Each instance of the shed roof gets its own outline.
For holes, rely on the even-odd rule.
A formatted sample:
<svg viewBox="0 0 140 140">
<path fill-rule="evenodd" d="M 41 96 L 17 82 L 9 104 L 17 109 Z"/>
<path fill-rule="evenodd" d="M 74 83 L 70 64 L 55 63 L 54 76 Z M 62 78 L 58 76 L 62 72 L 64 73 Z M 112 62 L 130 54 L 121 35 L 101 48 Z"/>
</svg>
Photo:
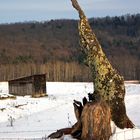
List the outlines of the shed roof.
<svg viewBox="0 0 140 140">
<path fill-rule="evenodd" d="M 24 76 L 13 79 L 8 80 L 8 82 L 17 81 L 23 80 L 29 78 L 29 79 L 36 76 L 45 76 L 47 74 L 33 74 L 35 75 L 25 76 Z"/>
</svg>

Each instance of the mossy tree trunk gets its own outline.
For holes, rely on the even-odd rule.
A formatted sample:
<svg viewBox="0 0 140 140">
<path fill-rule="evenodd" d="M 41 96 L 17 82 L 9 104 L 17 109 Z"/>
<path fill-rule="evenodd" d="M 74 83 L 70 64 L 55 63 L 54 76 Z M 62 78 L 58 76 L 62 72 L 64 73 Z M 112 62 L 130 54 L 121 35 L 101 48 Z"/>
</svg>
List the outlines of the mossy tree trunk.
<svg viewBox="0 0 140 140">
<path fill-rule="evenodd" d="M 79 31 L 81 47 L 86 55 L 87 56 L 86 61 L 92 73 L 94 85 L 94 91 L 93 95 L 95 100 L 91 102 L 87 101 L 87 99 L 83 97 L 83 105 L 81 102 L 77 101 L 74 100 L 74 105 L 75 115 L 77 119 L 77 123 L 71 128 L 62 129 L 51 135 L 50 136 L 50 137 L 61 136 L 66 133 L 64 132 L 69 132 L 72 136 L 78 138 L 82 140 L 109 140 L 109 139 L 111 135 L 111 128 L 110 123 L 111 119 L 119 128 L 133 128 L 134 126 L 133 124 L 128 117 L 126 113 L 125 102 L 124 103 L 125 93 L 125 89 L 124 80 L 112 66 L 108 60 L 101 47 L 101 46 L 92 30 L 84 13 L 76 0 L 71 0 L 72 2 L 73 7 L 78 11 L 80 19 L 79 24 Z"/>
<path fill-rule="evenodd" d="M 76 0 L 71 0 L 72 2 L 73 7 L 78 11 L 80 19 L 79 23 L 79 27 L 80 43 L 83 50 L 87 57 L 86 59 L 86 63 L 87 63 L 92 73 L 94 85 L 94 94 L 98 94 L 102 100 L 106 101 L 110 107 L 111 111 L 112 119 L 119 128 L 133 128 L 133 124 L 129 119 L 127 116 L 126 111 L 124 99 L 125 95 L 125 89 L 124 80 L 122 76 L 118 74 L 118 73 L 112 66 L 108 60 L 101 47 L 101 46 L 91 28 L 85 15 L 83 11 Z"/>
</svg>

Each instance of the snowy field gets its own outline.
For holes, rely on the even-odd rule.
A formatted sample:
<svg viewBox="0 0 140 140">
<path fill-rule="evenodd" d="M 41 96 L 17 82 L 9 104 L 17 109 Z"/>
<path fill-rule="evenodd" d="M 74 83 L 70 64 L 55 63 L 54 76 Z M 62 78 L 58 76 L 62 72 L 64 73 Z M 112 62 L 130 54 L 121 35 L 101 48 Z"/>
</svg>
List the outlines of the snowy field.
<svg viewBox="0 0 140 140">
<path fill-rule="evenodd" d="M 15 99 L 0 100 L 0 139 L 4 138 L 8 140 L 9 137 L 14 139 L 19 138 L 41 138 L 47 136 L 58 129 L 72 126 L 76 120 L 74 114 L 73 107 L 73 103 L 72 105 L 74 99 L 81 101 L 81 100 L 85 95 L 86 97 L 88 92 L 93 92 L 93 83 L 74 83 L 52 82 L 47 82 L 47 91 L 48 97 L 38 98 L 31 98 L 28 96 L 22 97 L 18 97 Z M 128 115 L 135 125 L 137 127 L 134 129 L 127 129 L 121 130 L 117 128 L 115 133 L 111 139 L 116 140 L 128 140 L 136 138 L 138 140 L 140 140 L 140 129 L 137 128 L 140 126 L 140 84 L 126 84 L 126 96 L 125 101 Z M 8 82 L 0 82 L 0 95 L 5 97 L 8 93 Z M 65 140 L 71 139 L 67 137 Z"/>
</svg>

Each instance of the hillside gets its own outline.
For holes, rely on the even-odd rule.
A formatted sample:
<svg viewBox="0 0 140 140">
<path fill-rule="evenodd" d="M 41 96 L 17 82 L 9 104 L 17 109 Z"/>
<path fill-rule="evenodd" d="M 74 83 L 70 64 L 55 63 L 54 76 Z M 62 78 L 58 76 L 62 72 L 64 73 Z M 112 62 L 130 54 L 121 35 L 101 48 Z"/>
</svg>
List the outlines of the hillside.
<svg viewBox="0 0 140 140">
<path fill-rule="evenodd" d="M 41 23 L 37 22 L 21 23 L 10 24 L 0 25 L 0 80 L 5 80 L 12 79 L 16 77 L 39 73 L 47 73 L 49 81 L 86 81 L 91 80 L 91 76 L 88 68 L 83 65 L 84 56 L 80 48 L 78 39 L 79 39 L 76 20 L 68 20 L 64 19 L 62 20 L 54 20 L 48 21 Z M 140 14 L 135 15 L 127 15 L 119 17 L 108 17 L 102 18 L 90 19 L 90 23 L 100 42 L 103 48 L 109 59 L 113 65 L 127 80 L 132 79 L 140 79 Z M 83 78 L 80 77 L 84 74 Z"/>
</svg>

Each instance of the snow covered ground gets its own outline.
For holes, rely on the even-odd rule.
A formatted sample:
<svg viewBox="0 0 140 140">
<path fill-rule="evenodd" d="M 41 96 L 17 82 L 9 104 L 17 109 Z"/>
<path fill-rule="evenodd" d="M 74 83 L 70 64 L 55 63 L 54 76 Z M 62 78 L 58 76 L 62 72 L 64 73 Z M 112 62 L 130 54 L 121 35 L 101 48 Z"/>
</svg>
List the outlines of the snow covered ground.
<svg viewBox="0 0 140 140">
<path fill-rule="evenodd" d="M 47 88 L 48 97 L 38 98 L 31 98 L 28 96 L 22 97 L 18 97 L 14 100 L 15 99 L 0 100 L 0 139 L 3 138 L 7 139 L 10 138 L 41 138 L 46 136 L 60 128 L 69 127 L 76 122 L 73 109 L 73 103 L 72 105 L 74 99 L 81 101 L 81 100 L 85 95 L 86 97 L 88 92 L 93 92 L 93 83 L 76 83 L 50 82 L 46 82 Z M 140 126 L 140 84 L 126 84 L 126 96 L 125 101 L 128 115 L 135 125 L 138 127 Z M 116 133 L 112 138 L 114 140 L 129 140 L 135 138 L 140 139 L 140 129 L 129 129 L 121 130 L 117 128 Z M 0 85 L 0 95 L 6 95 L 8 92 L 8 86 L 7 82 L 2 82 Z M 68 137 L 64 139 L 69 139 Z"/>
</svg>

